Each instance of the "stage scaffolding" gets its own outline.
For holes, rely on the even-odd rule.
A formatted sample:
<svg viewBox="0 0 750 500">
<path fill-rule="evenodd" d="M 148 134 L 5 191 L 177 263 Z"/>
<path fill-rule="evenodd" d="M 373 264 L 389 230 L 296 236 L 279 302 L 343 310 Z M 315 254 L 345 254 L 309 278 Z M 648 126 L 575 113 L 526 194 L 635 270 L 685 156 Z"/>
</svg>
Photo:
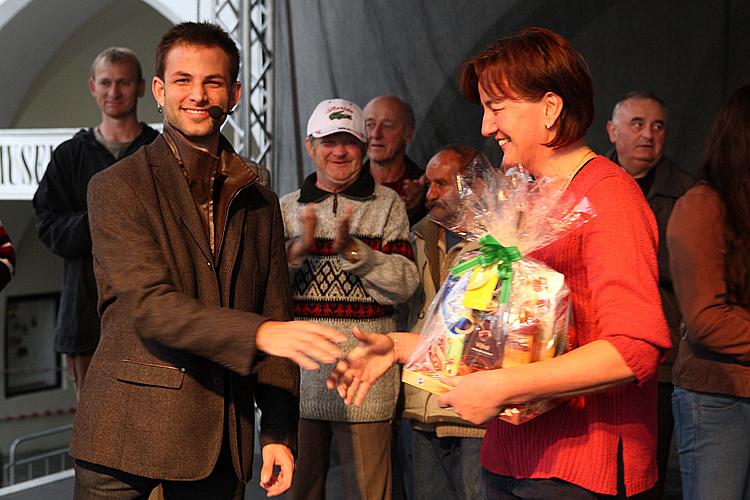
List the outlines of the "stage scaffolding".
<svg viewBox="0 0 750 500">
<path fill-rule="evenodd" d="M 229 116 L 224 126 L 224 134 L 233 139 L 233 143 L 238 153 L 266 167 L 272 172 L 273 122 L 273 31 L 273 0 L 212 0 L 210 19 L 223 27 L 233 37 L 240 47 L 241 55 L 240 77 L 243 87 L 243 96 L 233 114 Z"/>
</svg>

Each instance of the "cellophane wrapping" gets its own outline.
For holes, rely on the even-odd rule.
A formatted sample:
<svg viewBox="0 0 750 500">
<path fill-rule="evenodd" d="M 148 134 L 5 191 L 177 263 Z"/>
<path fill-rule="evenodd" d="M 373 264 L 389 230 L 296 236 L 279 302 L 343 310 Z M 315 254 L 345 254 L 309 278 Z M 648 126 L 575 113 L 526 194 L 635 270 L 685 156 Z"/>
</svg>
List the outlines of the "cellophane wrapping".
<svg viewBox="0 0 750 500">
<path fill-rule="evenodd" d="M 457 176 L 458 202 L 446 219 L 437 222 L 466 239 L 478 243 L 466 245 L 471 249 L 461 255 L 433 300 L 421 328 L 418 344 L 403 372 L 403 382 L 439 395 L 451 389 L 444 378 L 478 371 L 512 367 L 553 358 L 566 350 L 569 312 L 569 293 L 563 275 L 526 255 L 545 246 L 590 220 L 595 215 L 586 199 L 574 199 L 563 191 L 567 180 L 556 178 L 535 179 L 518 165 L 503 174 L 494 169 L 483 155 L 479 155 Z M 555 406 L 559 401 L 545 400 L 522 403 L 505 408 L 498 418 L 514 424 L 521 424 Z"/>
</svg>

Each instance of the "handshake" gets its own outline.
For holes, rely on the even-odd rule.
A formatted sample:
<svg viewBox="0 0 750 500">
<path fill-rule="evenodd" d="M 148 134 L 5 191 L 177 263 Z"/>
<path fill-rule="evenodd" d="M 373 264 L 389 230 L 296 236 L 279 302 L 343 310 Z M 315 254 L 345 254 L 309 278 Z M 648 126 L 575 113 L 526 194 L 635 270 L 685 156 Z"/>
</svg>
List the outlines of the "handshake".
<svg viewBox="0 0 750 500">
<path fill-rule="evenodd" d="M 259 349 L 268 354 L 290 359 L 305 370 L 316 370 L 320 367 L 319 363 L 326 364 L 337 363 L 327 382 L 328 389 L 337 387 L 346 404 L 361 405 L 371 385 L 394 364 L 403 361 L 398 358 L 395 335 L 408 336 L 406 343 L 412 350 L 418 336 L 410 333 L 395 333 L 385 334 L 366 333 L 355 327 L 352 334 L 362 342 L 345 356 L 339 345 L 347 341 L 347 337 L 334 329 L 317 323 L 305 321 L 265 321 L 259 328 L 256 335 L 256 344 Z"/>
<path fill-rule="evenodd" d="M 393 332 L 388 334 L 370 333 L 364 332 L 355 327 L 352 334 L 361 342 L 337 363 L 326 382 L 329 390 L 336 390 L 346 404 L 361 405 L 374 383 L 396 363 L 405 364 L 417 348 L 419 337 L 417 333 Z M 504 393 L 503 372 L 509 373 L 512 369 L 476 372 L 463 376 L 444 377 L 440 379 L 452 389 L 439 397 L 438 404 L 442 407 L 450 407 L 464 419 L 478 425 L 498 416 L 505 407 L 507 389 Z"/>
<path fill-rule="evenodd" d="M 363 332 L 355 326 L 352 334 L 361 342 L 345 355 L 339 345 L 347 341 L 346 336 L 328 327 L 313 322 L 301 321 L 280 322 L 268 320 L 259 327 L 256 338 L 257 347 L 268 354 L 288 358 L 306 370 L 317 370 L 321 364 L 336 364 L 326 382 L 329 390 L 336 390 L 346 404 L 362 405 L 373 384 L 396 363 L 405 364 L 418 345 L 419 335 L 415 333 L 397 332 L 387 334 Z M 476 372 L 464 376 L 444 377 L 440 380 L 450 386 L 451 390 L 440 397 L 437 403 L 444 407 L 451 407 L 463 418 L 475 424 L 481 424 L 498 416 L 509 402 L 511 382 L 506 379 L 515 369 L 502 369 Z"/>
</svg>

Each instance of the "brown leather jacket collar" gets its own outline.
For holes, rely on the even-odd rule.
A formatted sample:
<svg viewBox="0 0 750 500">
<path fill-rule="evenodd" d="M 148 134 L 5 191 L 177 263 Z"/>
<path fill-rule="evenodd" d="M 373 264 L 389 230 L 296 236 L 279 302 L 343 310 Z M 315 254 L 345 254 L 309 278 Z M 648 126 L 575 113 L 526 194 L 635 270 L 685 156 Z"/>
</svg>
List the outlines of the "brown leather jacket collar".
<svg viewBox="0 0 750 500">
<path fill-rule="evenodd" d="M 257 176 L 235 152 L 226 138 L 222 135 L 219 141 L 219 157 L 194 146 L 180 133 L 165 121 L 164 128 L 164 138 L 181 166 L 197 209 L 214 256 L 219 254 L 227 222 L 229 207 L 237 194 L 257 180 Z"/>
</svg>

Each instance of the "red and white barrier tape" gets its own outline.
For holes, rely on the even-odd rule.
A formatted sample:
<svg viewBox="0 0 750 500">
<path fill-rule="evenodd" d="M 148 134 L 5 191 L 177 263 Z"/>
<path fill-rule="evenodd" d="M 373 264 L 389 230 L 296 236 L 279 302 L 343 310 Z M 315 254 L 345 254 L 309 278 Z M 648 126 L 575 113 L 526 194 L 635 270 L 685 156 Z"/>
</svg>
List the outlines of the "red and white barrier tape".
<svg viewBox="0 0 750 500">
<path fill-rule="evenodd" d="M 6 422 L 20 420 L 26 420 L 34 418 L 54 416 L 58 415 L 75 414 L 76 410 L 76 407 L 71 407 L 69 408 L 60 408 L 52 410 L 36 411 L 26 414 L 15 415 L 2 417 L 2 421 Z"/>
</svg>

